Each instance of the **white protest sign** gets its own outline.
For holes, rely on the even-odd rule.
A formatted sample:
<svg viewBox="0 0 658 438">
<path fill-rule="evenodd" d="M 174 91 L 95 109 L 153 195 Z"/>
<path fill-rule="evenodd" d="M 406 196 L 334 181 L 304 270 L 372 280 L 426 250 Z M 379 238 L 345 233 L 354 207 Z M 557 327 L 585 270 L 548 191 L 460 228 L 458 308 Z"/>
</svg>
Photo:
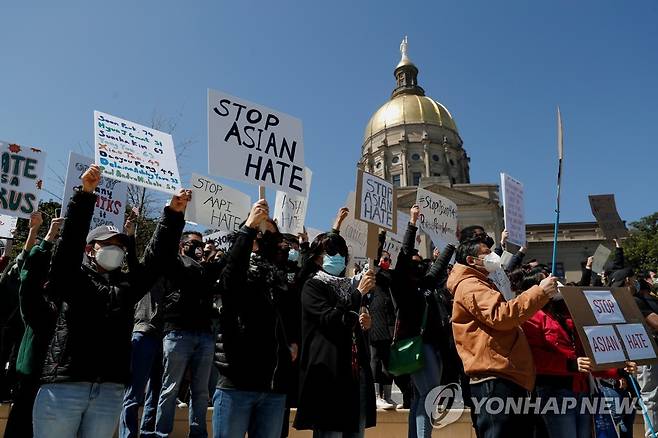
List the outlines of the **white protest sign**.
<svg viewBox="0 0 658 438">
<path fill-rule="evenodd" d="M 519 246 L 526 246 L 526 233 L 524 207 L 524 192 L 523 183 L 504 173 L 501 173 L 501 191 L 504 208 L 504 220 L 505 228 L 509 234 L 508 241 Z"/>
<path fill-rule="evenodd" d="M 420 229 L 428 235 L 436 247 L 442 250 L 448 244 L 452 244 L 456 247 L 458 243 L 456 235 L 458 217 L 456 204 L 451 200 L 422 188 L 418 188 L 416 202 L 420 209 L 420 213 L 418 221 Z"/>
<path fill-rule="evenodd" d="M 599 244 L 593 256 L 592 271 L 598 274 L 602 272 L 605 264 L 610 255 L 611 251 L 610 249 L 600 244 Z"/>
<path fill-rule="evenodd" d="M 211 240 L 215 242 L 216 248 L 224 251 L 228 251 L 230 247 L 230 237 L 233 232 L 223 231 L 219 231 L 208 235 L 203 236 L 203 241 L 207 242 Z"/>
<path fill-rule="evenodd" d="M 355 219 L 355 192 L 350 192 L 345 204 L 349 209 L 349 213 L 346 219 L 343 221 L 341 229 L 341 235 L 345 240 L 347 244 L 351 261 L 353 262 L 358 257 L 366 258 L 367 238 L 367 224 L 361 221 Z"/>
<path fill-rule="evenodd" d="M 226 185 L 197 174 L 193 173 L 191 180 L 192 200 L 188 204 L 185 215 L 185 220 L 223 231 L 235 232 L 239 230 L 240 224 L 248 217 L 251 207 L 251 201 L 249 196 Z"/>
<path fill-rule="evenodd" d="M 43 182 L 43 174 L 46 155 L 42 150 L 12 143 L 0 141 L 0 213 L 5 213 L 11 216 L 29 219 L 30 215 L 38 210 L 41 189 Z"/>
<path fill-rule="evenodd" d="M 11 231 L 16 229 L 18 217 L 10 216 L 2 214 L 0 217 L 0 238 L 13 238 Z"/>
<path fill-rule="evenodd" d="M 582 327 L 587 337 L 593 353 L 595 361 L 597 365 L 608 363 L 625 362 L 626 358 L 622 348 L 622 344 L 614 330 L 613 325 L 605 325 L 601 326 L 588 326 Z"/>
<path fill-rule="evenodd" d="M 629 324 L 617 325 L 615 326 L 620 334 L 630 360 L 634 360 L 651 359 L 657 357 L 645 328 L 642 324 L 635 323 L 637 324 Z"/>
<path fill-rule="evenodd" d="M 397 224 L 397 200 L 393 184 L 374 175 L 359 170 L 357 174 L 356 201 L 356 208 L 355 215 L 356 219 L 372 224 L 390 231 L 396 232 Z"/>
<path fill-rule="evenodd" d="M 312 176 L 311 170 L 307 167 L 305 171 L 305 177 L 307 186 L 306 190 L 307 196 L 303 196 L 293 195 L 286 192 L 277 191 L 273 218 L 275 219 L 279 228 L 280 232 L 296 235 L 303 232 L 304 223 L 306 216 L 310 191 L 310 187 Z"/>
<path fill-rule="evenodd" d="M 387 234 L 383 247 L 383 251 L 389 252 L 391 263 L 391 269 L 395 268 L 397 263 L 398 256 L 403 246 L 402 242 Z"/>
<path fill-rule="evenodd" d="M 96 163 L 102 166 L 104 175 L 114 179 L 168 193 L 175 193 L 181 184 L 172 136 L 166 133 L 104 113 L 94 110 L 95 154 Z"/>
<path fill-rule="evenodd" d="M 325 232 L 322 231 L 311 227 L 306 227 L 306 231 L 308 236 L 309 242 L 310 243 L 312 243 L 318 235 L 319 235 Z"/>
<path fill-rule="evenodd" d="M 208 90 L 208 172 L 212 174 L 257 185 L 262 185 L 297 195 L 306 195 L 306 186 L 304 172 L 304 150 L 302 124 L 300 120 L 284 113 L 214 90 Z"/>
<path fill-rule="evenodd" d="M 617 302 L 610 291 L 606 290 L 593 291 L 583 291 L 584 296 L 589 304 L 596 319 L 599 324 L 618 323 L 624 323 L 625 319 L 621 310 Z"/>
<path fill-rule="evenodd" d="M 501 256 L 501 266 L 503 267 L 507 267 L 511 260 L 513 256 L 513 254 L 507 251 L 503 251 L 503 253 Z"/>
<path fill-rule="evenodd" d="M 95 191 L 97 198 L 90 228 L 93 229 L 102 225 L 112 225 L 120 230 L 123 229 L 127 196 L 128 185 L 123 182 L 103 176 L 100 181 Z M 94 162 L 92 158 L 86 157 L 70 151 L 69 156 L 67 172 L 64 187 L 64 192 L 62 200 L 62 210 L 61 217 L 65 217 L 67 212 L 69 200 L 73 195 L 75 186 L 81 186 L 81 176 Z"/>
<path fill-rule="evenodd" d="M 512 290 L 511 283 L 507 275 L 503 269 L 501 267 L 495 271 L 489 274 L 488 278 L 493 282 L 504 297 L 506 301 L 512 300 L 515 296 Z"/>
</svg>

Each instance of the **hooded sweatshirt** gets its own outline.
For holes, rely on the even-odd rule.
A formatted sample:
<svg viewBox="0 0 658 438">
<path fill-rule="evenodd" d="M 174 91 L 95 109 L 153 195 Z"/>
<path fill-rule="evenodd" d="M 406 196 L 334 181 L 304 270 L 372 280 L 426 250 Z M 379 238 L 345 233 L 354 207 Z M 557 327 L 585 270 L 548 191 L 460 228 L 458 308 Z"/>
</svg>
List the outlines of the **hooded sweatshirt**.
<svg viewBox="0 0 658 438">
<path fill-rule="evenodd" d="M 484 273 L 465 265 L 457 263 L 453 268 L 448 279 L 447 287 L 454 296 L 452 319 L 453 334 L 458 352 L 463 362 L 465 373 L 472 378 L 498 377 L 507 379 L 529 390 L 533 389 L 535 382 L 535 370 L 531 351 L 521 325 L 550 300 L 539 286 L 534 286 L 510 301 L 506 301 L 502 295 Z"/>
</svg>

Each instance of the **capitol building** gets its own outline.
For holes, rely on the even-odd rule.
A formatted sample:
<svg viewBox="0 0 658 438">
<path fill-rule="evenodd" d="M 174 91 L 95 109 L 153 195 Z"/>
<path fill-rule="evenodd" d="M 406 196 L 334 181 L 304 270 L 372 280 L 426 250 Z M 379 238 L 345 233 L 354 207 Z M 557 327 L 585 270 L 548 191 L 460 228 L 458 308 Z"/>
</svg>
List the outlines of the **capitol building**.
<svg viewBox="0 0 658 438">
<path fill-rule="evenodd" d="M 395 85 L 388 101 L 376 110 L 366 125 L 358 168 L 392 182 L 397 188 L 398 208 L 405 212 L 416 202 L 416 190 L 420 187 L 450 199 L 457 205 L 460 229 L 472 225 L 481 225 L 498 242 L 504 228 L 503 211 L 500 198 L 498 183 L 471 183 L 470 158 L 454 117 L 442 103 L 426 95 L 418 80 L 419 70 L 409 57 L 407 37 L 400 44 L 401 59 L 394 70 Z M 599 243 L 609 246 L 595 222 L 560 223 L 557 269 L 571 281 L 578 281 L 580 274 L 580 262 L 593 254 Z M 528 253 L 525 259 L 535 258 L 541 262 L 550 263 L 553 237 L 553 223 L 527 224 Z M 430 253 L 431 243 L 424 239 L 420 253 L 426 255 Z M 546 211 L 546 220 L 551 221 L 553 217 L 552 209 Z"/>
</svg>

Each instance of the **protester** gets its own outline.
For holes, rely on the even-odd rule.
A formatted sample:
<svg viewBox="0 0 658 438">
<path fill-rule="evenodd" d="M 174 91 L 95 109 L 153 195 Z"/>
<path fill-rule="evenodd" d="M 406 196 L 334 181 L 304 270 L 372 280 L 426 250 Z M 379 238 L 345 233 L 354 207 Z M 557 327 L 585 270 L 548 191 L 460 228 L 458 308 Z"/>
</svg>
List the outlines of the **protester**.
<svg viewBox="0 0 658 438">
<path fill-rule="evenodd" d="M 182 213 L 188 196 L 182 191 L 172 198 L 170 206 L 166 208 L 146 251 L 143 266 L 130 266 L 127 273 L 120 271 L 127 251 L 134 251 L 127 236 L 110 226 L 98 227 L 87 234 L 96 202 L 95 189 L 101 179 L 100 166 L 93 165 L 81 176 L 82 186 L 71 198 L 62 234 L 52 259 L 48 293 L 60 304 L 57 322 L 46 355 L 41 378 L 43 384 L 37 395 L 33 409 L 34 437 L 39 438 L 97 438 L 112 437 L 120 415 L 125 383 L 129 382 L 130 364 L 130 339 L 133 323 L 134 306 L 151 286 L 169 254 L 174 255 L 176 240 L 171 228 L 183 223 Z"/>
<path fill-rule="evenodd" d="M 338 234 L 342 221 L 347 215 L 347 209 L 341 209 L 332 232 L 319 234 L 310 247 L 311 259 L 315 265 L 302 289 L 302 333 L 301 370 L 299 406 L 293 427 L 300 430 L 311 429 L 315 438 L 338 437 L 363 437 L 366 429 L 375 425 L 376 419 L 375 395 L 370 363 L 368 342 L 364 333 L 371 325 L 371 319 L 365 308 L 368 304 L 367 295 L 375 285 L 375 272 L 370 268 L 363 276 L 356 287 L 351 278 L 344 277 L 349 256 L 346 241 Z"/>
<path fill-rule="evenodd" d="M 635 301 L 645 319 L 646 324 L 650 328 L 653 339 L 658 342 L 658 297 L 651 291 L 653 284 L 650 273 L 645 272 L 638 275 L 636 294 Z M 647 413 L 654 431 L 658 428 L 658 367 L 654 364 L 648 364 L 638 367 L 638 380 L 642 398 L 647 409 Z M 651 436 L 651 428 L 645 417 L 645 432 L 646 436 Z"/>
<path fill-rule="evenodd" d="M 538 310 L 544 306 L 557 291 L 555 277 L 543 279 L 539 286 L 534 286 L 508 302 L 488 279 L 488 274 L 500 268 L 500 260 L 488 249 L 491 238 L 481 233 L 461 241 L 456 253 L 456 261 L 448 280 L 448 288 L 454 294 L 453 315 L 453 331 L 457 349 L 464 365 L 465 372 L 470 378 L 470 389 L 475 399 L 484 400 L 488 397 L 508 397 L 525 398 L 534 387 L 535 373 L 531 350 L 520 326 Z M 484 438 L 533 435 L 532 417 L 510 411 L 495 415 L 482 411 L 477 413 L 476 421 L 479 435 Z"/>
<path fill-rule="evenodd" d="M 269 218 L 269 210 L 266 200 L 262 199 L 254 204 L 246 221 L 237 233 L 227 256 L 226 265 L 220 279 L 221 287 L 220 331 L 217 336 L 215 350 L 215 362 L 220 374 L 213 400 L 213 433 L 215 438 L 243 437 L 248 431 L 250 436 L 278 438 L 281 434 L 292 359 L 296 352 L 289 343 L 281 316 L 284 312 L 282 300 L 287 291 L 287 281 L 285 273 L 276 266 L 277 261 L 287 258 L 287 245 L 281 245 L 283 239 L 274 221 Z"/>
</svg>

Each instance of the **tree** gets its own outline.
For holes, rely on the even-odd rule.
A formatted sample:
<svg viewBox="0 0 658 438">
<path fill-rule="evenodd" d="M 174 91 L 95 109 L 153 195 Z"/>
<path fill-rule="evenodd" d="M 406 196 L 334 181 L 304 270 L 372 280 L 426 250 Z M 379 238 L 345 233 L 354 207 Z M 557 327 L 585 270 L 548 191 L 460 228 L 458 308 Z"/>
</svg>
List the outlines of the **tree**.
<svg viewBox="0 0 658 438">
<path fill-rule="evenodd" d="M 42 212 L 44 220 L 38 234 L 38 238 L 44 238 L 50 226 L 50 222 L 55 216 L 55 210 L 61 208 L 61 203 L 52 200 L 47 201 L 43 201 L 39 203 L 39 211 Z M 17 231 L 13 241 L 13 246 L 12 246 L 10 255 L 13 259 L 20 253 L 27 238 L 28 232 L 29 219 L 18 219 L 16 229 Z"/>
<path fill-rule="evenodd" d="M 623 241 L 624 254 L 629 266 L 637 270 L 658 270 L 658 212 L 642 218 L 639 221 L 631 223 L 630 237 Z"/>
</svg>

